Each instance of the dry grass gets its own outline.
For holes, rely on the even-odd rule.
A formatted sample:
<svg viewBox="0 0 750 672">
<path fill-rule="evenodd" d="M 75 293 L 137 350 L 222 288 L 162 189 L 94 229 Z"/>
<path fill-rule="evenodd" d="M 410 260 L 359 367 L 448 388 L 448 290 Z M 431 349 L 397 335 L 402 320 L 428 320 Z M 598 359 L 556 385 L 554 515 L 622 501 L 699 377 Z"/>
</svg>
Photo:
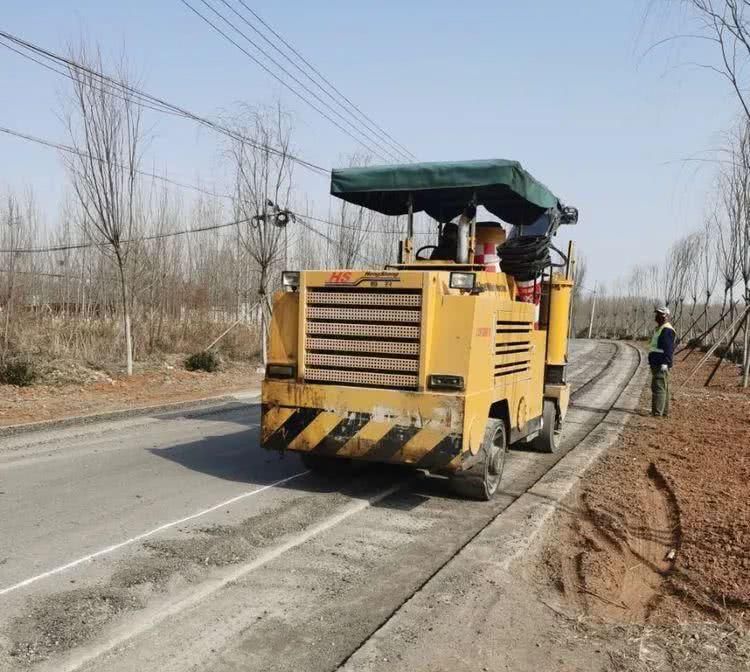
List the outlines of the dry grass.
<svg viewBox="0 0 750 672">
<path fill-rule="evenodd" d="M 62 359 L 76 361 L 93 368 L 110 369 L 124 361 L 124 344 L 122 324 L 119 320 L 108 318 L 95 318 L 85 319 L 52 315 L 25 315 L 14 321 L 9 347 L 10 352 L 30 357 L 40 366 Z M 201 351 L 230 326 L 233 322 L 211 320 L 205 315 L 198 314 L 183 320 L 172 319 L 156 323 L 143 319 L 133 321 L 134 355 L 136 361 L 145 361 L 175 354 L 188 354 Z M 228 359 L 251 361 L 259 357 L 259 335 L 255 325 L 238 324 L 218 344 L 219 351 Z"/>
</svg>

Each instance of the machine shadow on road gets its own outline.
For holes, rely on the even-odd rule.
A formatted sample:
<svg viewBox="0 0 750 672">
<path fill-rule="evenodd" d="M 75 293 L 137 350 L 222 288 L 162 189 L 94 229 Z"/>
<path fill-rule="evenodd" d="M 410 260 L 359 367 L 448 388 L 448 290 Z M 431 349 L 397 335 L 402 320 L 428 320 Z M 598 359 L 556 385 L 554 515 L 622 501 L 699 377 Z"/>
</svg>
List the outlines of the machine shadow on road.
<svg viewBox="0 0 750 672">
<path fill-rule="evenodd" d="M 158 413 L 152 417 L 162 420 L 198 420 L 210 422 L 233 422 L 245 426 L 257 426 L 260 421 L 260 405 L 257 401 L 253 400 L 248 402 L 242 401 L 228 401 L 217 406 L 189 409 L 167 411 Z"/>
<path fill-rule="evenodd" d="M 306 471 L 298 455 L 292 452 L 280 453 L 266 451 L 260 447 L 258 423 L 241 431 L 203 438 L 199 440 L 160 448 L 149 448 L 148 452 L 155 456 L 176 463 L 186 469 L 224 480 L 261 486 L 273 484 L 286 477 Z M 341 473 L 325 474 L 307 473 L 275 486 L 281 489 L 318 493 L 336 492 L 353 497 L 365 496 L 376 487 L 388 487 L 414 478 L 414 471 L 395 465 L 356 463 Z M 412 494 L 412 498 L 393 495 L 380 502 L 379 506 L 409 509 L 419 504 L 418 496 L 411 493 L 409 487 L 401 491 L 404 495 Z"/>
</svg>

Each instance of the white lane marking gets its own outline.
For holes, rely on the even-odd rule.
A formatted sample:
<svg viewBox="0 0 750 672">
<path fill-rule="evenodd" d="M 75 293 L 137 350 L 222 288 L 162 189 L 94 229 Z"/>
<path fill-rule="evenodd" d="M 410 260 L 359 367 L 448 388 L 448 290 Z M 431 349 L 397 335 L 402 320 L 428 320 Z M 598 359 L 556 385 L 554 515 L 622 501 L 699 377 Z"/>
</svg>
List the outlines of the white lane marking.
<svg viewBox="0 0 750 672">
<path fill-rule="evenodd" d="M 118 543 L 112 545 L 88 555 L 29 578 L 0 590 L 0 595 L 4 595 L 56 574 L 66 571 L 96 558 L 113 552 L 121 548 L 178 525 L 195 519 L 219 509 L 282 484 L 309 473 L 309 469 L 251 491 L 246 492 L 183 518 L 167 523 Z"/>
<path fill-rule="evenodd" d="M 39 672 L 74 672 L 101 656 L 158 625 L 170 616 L 176 615 L 194 606 L 226 586 L 241 579 L 246 575 L 324 532 L 391 495 L 404 486 L 404 480 L 369 498 L 357 501 L 340 512 L 314 525 L 304 532 L 269 550 L 247 564 L 239 566 L 224 574 L 204 581 L 196 591 L 165 604 L 153 612 L 145 611 L 121 626 L 114 629 L 107 640 L 71 654 L 61 660 L 52 661 L 44 664 L 39 668 Z"/>
</svg>

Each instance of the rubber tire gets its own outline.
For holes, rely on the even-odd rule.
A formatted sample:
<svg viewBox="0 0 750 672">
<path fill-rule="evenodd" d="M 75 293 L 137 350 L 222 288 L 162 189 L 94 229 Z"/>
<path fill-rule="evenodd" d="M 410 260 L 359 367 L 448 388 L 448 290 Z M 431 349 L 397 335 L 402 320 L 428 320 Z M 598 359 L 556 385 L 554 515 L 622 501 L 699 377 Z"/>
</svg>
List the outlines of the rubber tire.
<svg viewBox="0 0 750 672">
<path fill-rule="evenodd" d="M 476 463 L 468 469 L 453 474 L 449 480 L 451 488 L 455 493 L 467 498 L 483 501 L 489 501 L 496 493 L 501 480 L 508 448 L 505 424 L 502 420 L 489 418 Z"/>
<path fill-rule="evenodd" d="M 301 452 L 300 457 L 305 467 L 311 471 L 318 474 L 331 476 L 344 474 L 352 469 L 352 461 L 347 458 L 339 458 L 307 452 Z"/>
<path fill-rule="evenodd" d="M 543 407 L 543 426 L 538 435 L 531 443 L 531 447 L 535 450 L 542 453 L 551 454 L 557 453 L 559 449 L 559 430 L 556 430 L 557 424 L 557 409 L 554 401 L 548 400 L 544 400 Z"/>
</svg>

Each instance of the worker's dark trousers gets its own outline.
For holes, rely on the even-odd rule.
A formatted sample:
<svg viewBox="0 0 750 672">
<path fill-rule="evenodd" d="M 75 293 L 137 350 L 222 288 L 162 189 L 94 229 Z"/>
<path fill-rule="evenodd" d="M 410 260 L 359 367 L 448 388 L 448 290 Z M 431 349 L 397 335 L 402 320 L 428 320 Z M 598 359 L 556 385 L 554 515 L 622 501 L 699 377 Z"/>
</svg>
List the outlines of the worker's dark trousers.
<svg viewBox="0 0 750 672">
<path fill-rule="evenodd" d="M 669 411 L 669 371 L 663 371 L 658 367 L 652 367 L 652 382 L 651 386 L 652 396 L 652 415 L 657 416 L 667 416 Z"/>
</svg>

